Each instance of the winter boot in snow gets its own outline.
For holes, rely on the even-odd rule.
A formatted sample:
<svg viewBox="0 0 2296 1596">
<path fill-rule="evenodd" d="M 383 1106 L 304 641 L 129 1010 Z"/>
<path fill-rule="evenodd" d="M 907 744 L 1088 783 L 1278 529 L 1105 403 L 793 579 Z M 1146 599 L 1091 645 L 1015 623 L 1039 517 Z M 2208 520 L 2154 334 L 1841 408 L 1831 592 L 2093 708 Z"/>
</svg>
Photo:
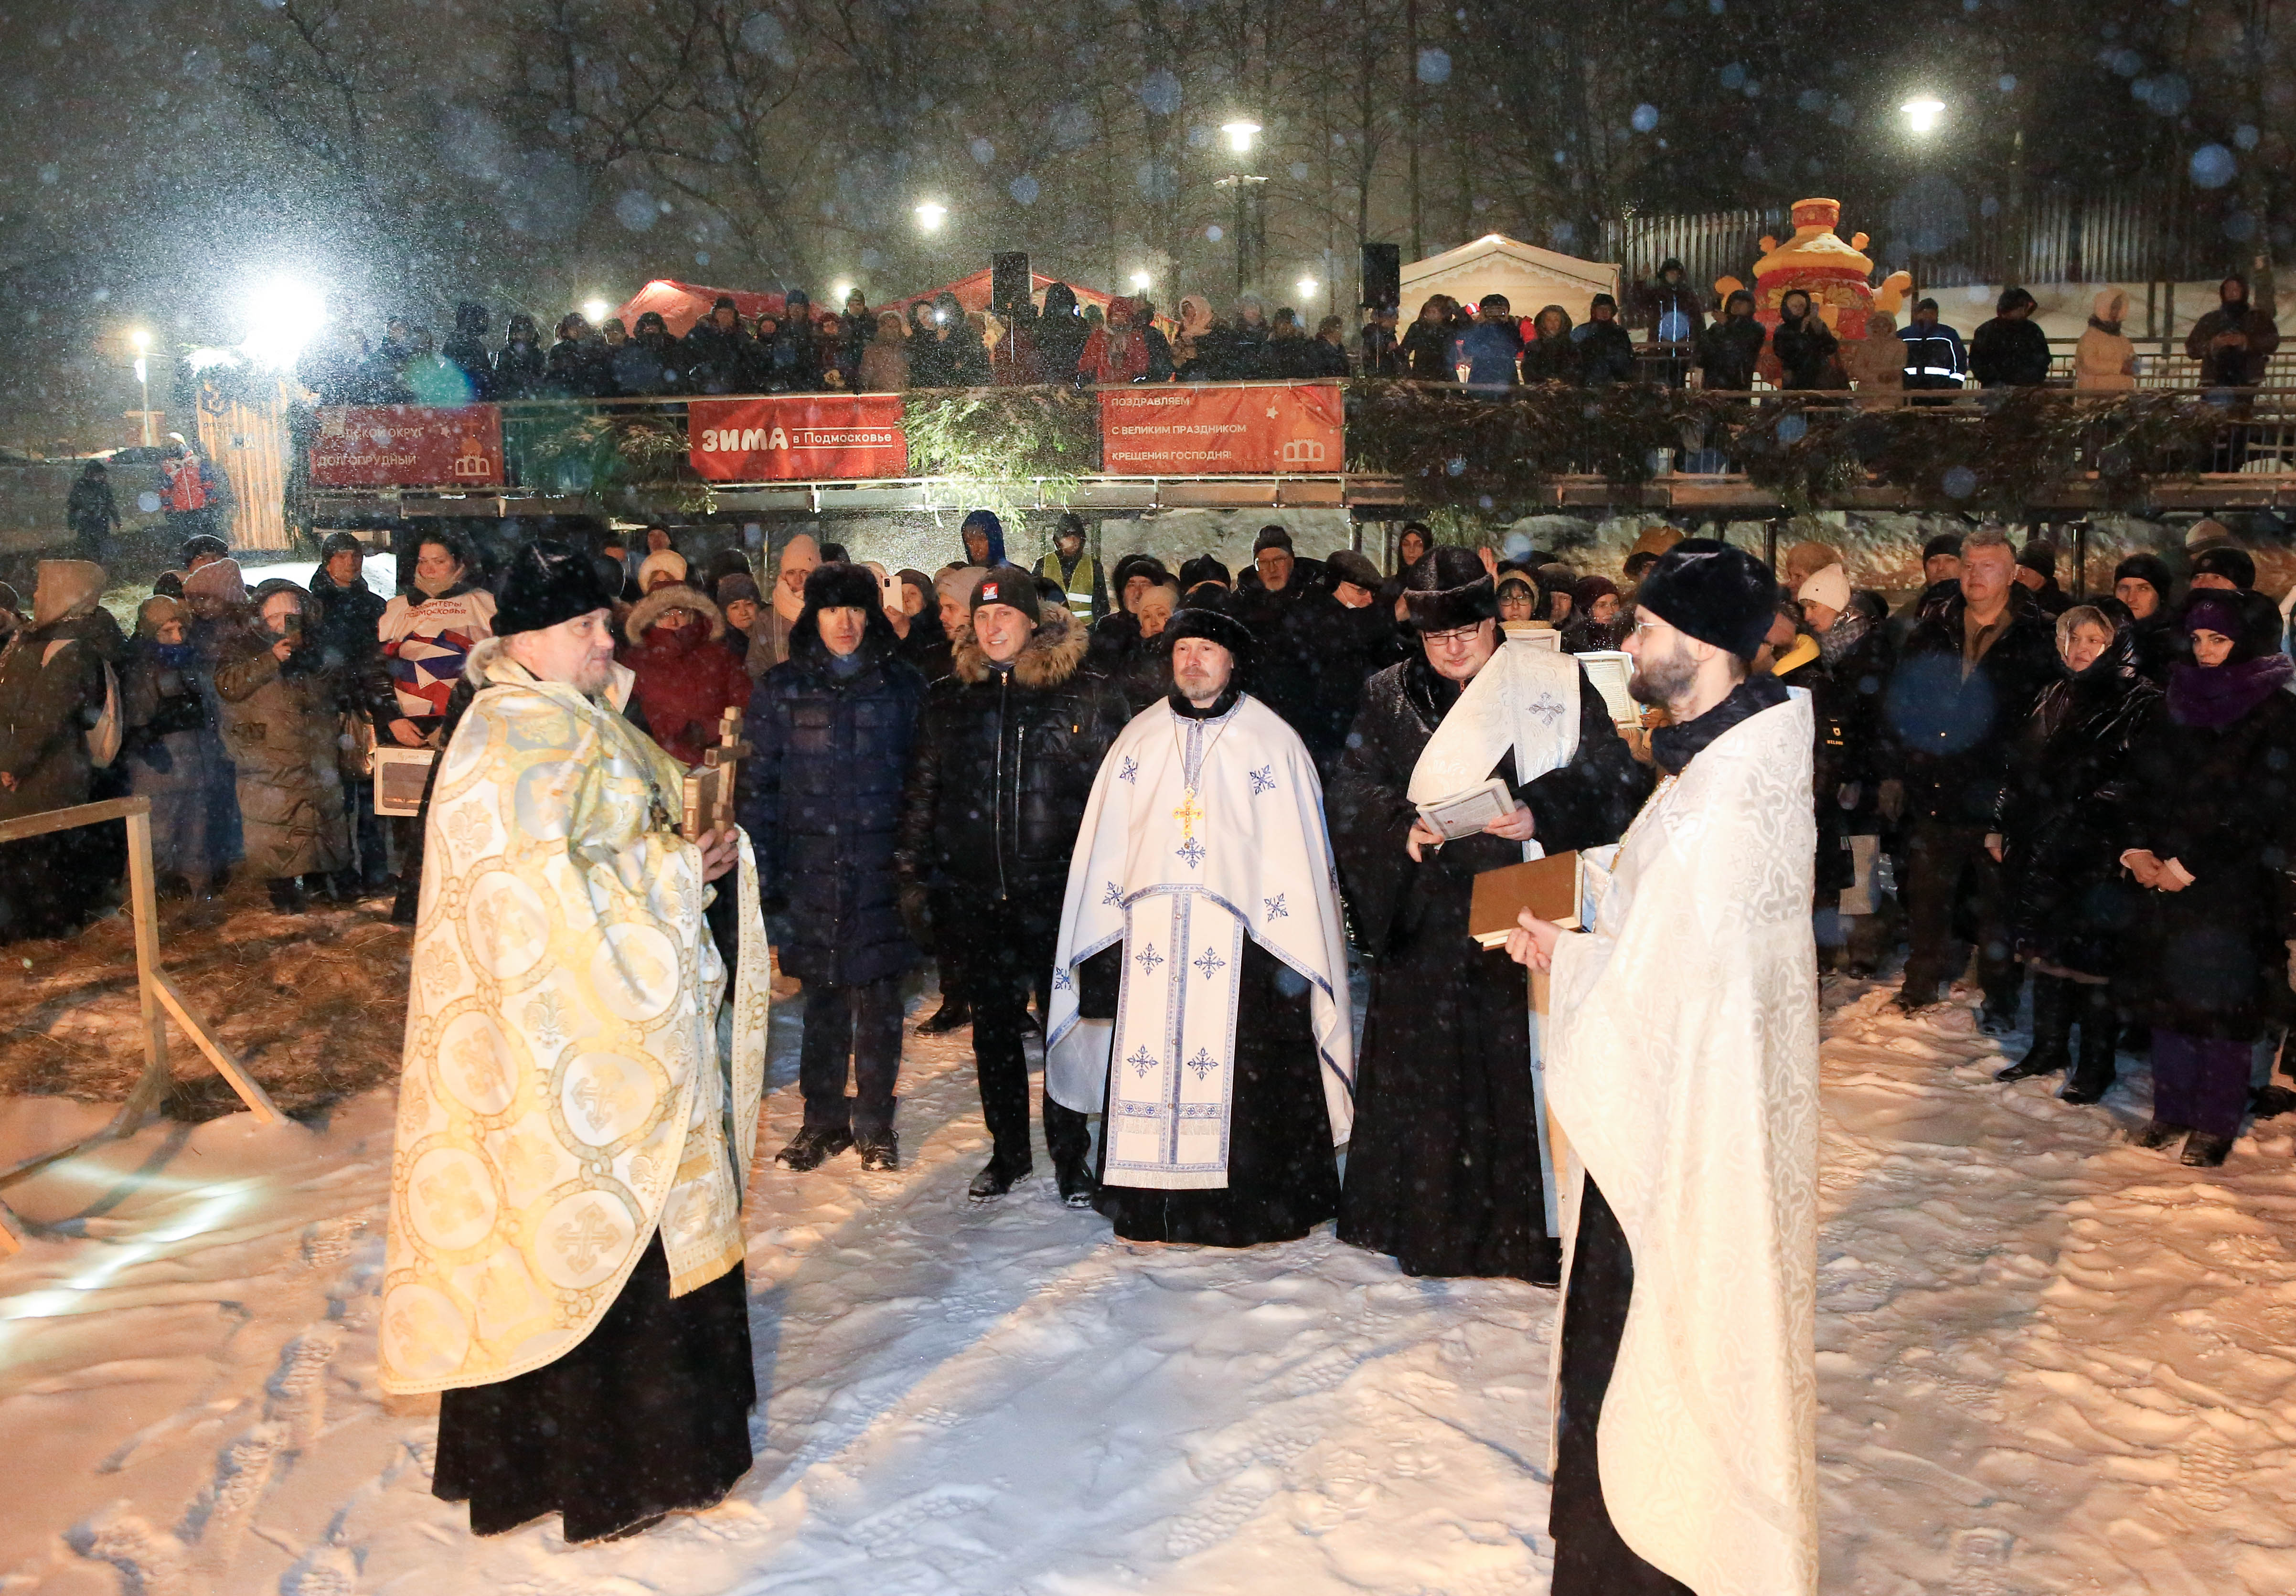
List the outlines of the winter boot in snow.
<svg viewBox="0 0 2296 1596">
<path fill-rule="evenodd" d="M 928 1035 L 943 1035 L 964 1027 L 971 1023 L 972 1017 L 969 1005 L 959 997 L 945 995 L 939 1011 L 918 1025 L 918 1034 Z"/>
<path fill-rule="evenodd" d="M 2156 1117 L 2131 1134 L 2131 1140 L 2136 1146 L 2147 1149 L 2164 1149 L 2192 1134 L 2191 1127 L 2161 1121 Z"/>
<path fill-rule="evenodd" d="M 2066 978 L 2036 973 L 2032 980 L 2033 1046 L 2021 1060 L 1997 1072 L 1996 1081 L 2011 1082 L 2065 1069 L 2072 1063 L 2069 1045 L 2072 1023 L 2071 983 Z"/>
<path fill-rule="evenodd" d="M 897 1135 L 891 1129 L 865 1133 L 857 1136 L 855 1144 L 858 1150 L 861 1167 L 865 1172 L 894 1171 L 900 1167 Z"/>
<path fill-rule="evenodd" d="M 2060 1096 L 2062 1101 L 2080 1105 L 2096 1103 L 2116 1079 L 2115 1046 L 2119 1029 L 2110 986 L 2099 984 L 2077 984 L 2080 1036 L 2078 1060 Z"/>
<path fill-rule="evenodd" d="M 2234 1139 L 2205 1133 L 2194 1131 L 2185 1143 L 2180 1161 L 2185 1166 L 2202 1167 L 2218 1167 L 2224 1163 L 2234 1144 Z"/>
<path fill-rule="evenodd" d="M 1023 1165 L 1015 1169 L 1010 1168 L 992 1156 L 991 1161 L 972 1179 L 968 1192 L 969 1200 L 977 1204 L 990 1202 L 1002 1198 L 1031 1173 L 1031 1166 Z"/>
<path fill-rule="evenodd" d="M 849 1129 L 843 1126 L 805 1126 L 775 1157 L 775 1165 L 795 1171 L 803 1172 L 816 1168 L 828 1158 L 854 1146 L 854 1140 Z"/>
<path fill-rule="evenodd" d="M 1055 1173 L 1059 1191 L 1063 1204 L 1070 1208 L 1088 1209 L 1094 1207 L 1098 1190 L 1098 1183 L 1086 1163 L 1080 1158 L 1073 1167 L 1057 1167 Z"/>
</svg>

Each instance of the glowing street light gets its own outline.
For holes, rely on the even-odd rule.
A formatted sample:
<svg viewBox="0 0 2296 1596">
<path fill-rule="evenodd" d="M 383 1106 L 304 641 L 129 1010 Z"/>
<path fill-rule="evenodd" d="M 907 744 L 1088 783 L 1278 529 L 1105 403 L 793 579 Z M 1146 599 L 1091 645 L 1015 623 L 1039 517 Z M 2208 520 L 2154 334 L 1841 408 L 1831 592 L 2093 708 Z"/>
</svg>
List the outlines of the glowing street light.
<svg viewBox="0 0 2296 1596">
<path fill-rule="evenodd" d="M 1316 281 L 1311 277 L 1302 277 L 1295 285 L 1303 301 L 1312 298 L 1318 286 Z"/>
<path fill-rule="evenodd" d="M 946 221 L 948 212 L 947 207 L 936 201 L 927 201 L 915 206 L 914 214 L 920 229 L 928 233 L 938 232 Z"/>
<path fill-rule="evenodd" d="M 1261 130 L 1260 125 L 1247 119 L 1237 119 L 1222 124 L 1221 131 L 1227 140 L 1229 149 L 1238 154 L 1250 152 L 1256 136 Z"/>
<path fill-rule="evenodd" d="M 849 282 L 840 281 L 832 287 L 833 302 L 841 307 L 853 292 L 854 285 Z"/>
<path fill-rule="evenodd" d="M 1152 286 L 1152 278 L 1146 271 L 1136 271 L 1130 275 L 1129 283 L 1131 288 L 1136 291 L 1144 291 Z"/>
<path fill-rule="evenodd" d="M 139 328 L 131 331 L 130 340 L 136 351 L 133 367 L 143 395 L 140 414 L 143 444 L 147 446 L 155 443 L 154 422 L 149 401 L 147 354 L 152 341 L 149 331 Z"/>
<path fill-rule="evenodd" d="M 1937 128 L 1947 108 L 1943 102 L 1932 97 L 1920 96 L 1903 102 L 1898 109 L 1906 119 L 1909 130 L 1916 135 L 1927 135 Z"/>
<path fill-rule="evenodd" d="M 242 348 L 254 361 L 275 368 L 291 366 L 307 344 L 318 333 L 325 320 L 325 307 L 319 291 L 307 284 L 280 276 L 252 286 L 242 303 L 242 320 L 247 331 Z"/>
<path fill-rule="evenodd" d="M 580 308 L 586 320 L 594 328 L 609 316 L 612 307 L 603 299 L 593 298 L 584 301 Z"/>
</svg>

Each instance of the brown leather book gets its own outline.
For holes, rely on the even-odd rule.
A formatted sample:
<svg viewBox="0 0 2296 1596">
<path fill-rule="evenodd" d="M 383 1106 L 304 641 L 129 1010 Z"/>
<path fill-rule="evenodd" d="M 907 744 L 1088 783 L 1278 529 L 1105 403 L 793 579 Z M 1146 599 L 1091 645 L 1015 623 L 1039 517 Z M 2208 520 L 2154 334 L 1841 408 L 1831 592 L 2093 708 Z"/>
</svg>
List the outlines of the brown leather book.
<svg viewBox="0 0 2296 1596">
<path fill-rule="evenodd" d="M 1469 933 L 1480 945 L 1487 949 L 1501 946 L 1524 909 L 1543 920 L 1575 929 L 1578 916 L 1579 888 L 1578 853 L 1571 851 L 1479 873 L 1474 877 L 1471 901 Z"/>
</svg>

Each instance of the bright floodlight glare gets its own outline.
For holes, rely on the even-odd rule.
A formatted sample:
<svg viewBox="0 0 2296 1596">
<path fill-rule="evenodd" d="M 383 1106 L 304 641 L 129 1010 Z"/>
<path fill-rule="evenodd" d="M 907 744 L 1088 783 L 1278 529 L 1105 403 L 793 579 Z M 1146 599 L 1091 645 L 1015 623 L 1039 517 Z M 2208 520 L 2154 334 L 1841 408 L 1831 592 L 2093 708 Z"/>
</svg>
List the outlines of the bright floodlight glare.
<svg viewBox="0 0 2296 1596">
<path fill-rule="evenodd" d="M 1251 121 L 1238 119 L 1223 124 L 1221 130 L 1227 139 L 1230 149 L 1238 153 L 1250 152 L 1255 136 L 1261 129 L 1260 125 Z"/>
<path fill-rule="evenodd" d="M 853 285 L 848 282 L 840 282 L 834 285 L 832 291 L 834 301 L 840 305 L 849 299 L 853 291 Z"/>
<path fill-rule="evenodd" d="M 250 357 L 261 364 L 275 367 L 290 366 L 324 323 L 325 307 L 320 292 L 307 284 L 283 278 L 271 278 L 251 288 L 242 303 L 242 319 L 247 331 L 242 347 Z"/>
<path fill-rule="evenodd" d="M 1317 287 L 1316 280 L 1310 277 L 1304 277 L 1297 282 L 1296 286 L 1303 299 L 1312 297 Z"/>
<path fill-rule="evenodd" d="M 594 325 L 603 322 L 611 313 L 611 307 L 606 300 L 594 298 L 584 301 L 581 309 L 585 318 Z"/>
<path fill-rule="evenodd" d="M 148 350 L 152 341 L 151 334 L 145 330 L 138 328 L 130 332 L 130 339 L 133 345 L 139 351 Z"/>
<path fill-rule="evenodd" d="M 1152 284 L 1152 279 L 1146 271 L 1136 271 L 1130 277 L 1130 286 L 1136 291 L 1146 291 Z"/>
<path fill-rule="evenodd" d="M 1917 97 L 1903 103 L 1899 109 L 1907 119 L 1910 129 L 1916 134 L 1928 134 L 1937 127 L 1946 109 L 1942 102 L 1931 97 Z"/>
<path fill-rule="evenodd" d="M 947 215 L 947 209 L 941 203 L 928 201 L 916 206 L 914 212 L 919 226 L 925 232 L 935 232 L 940 228 Z"/>
</svg>

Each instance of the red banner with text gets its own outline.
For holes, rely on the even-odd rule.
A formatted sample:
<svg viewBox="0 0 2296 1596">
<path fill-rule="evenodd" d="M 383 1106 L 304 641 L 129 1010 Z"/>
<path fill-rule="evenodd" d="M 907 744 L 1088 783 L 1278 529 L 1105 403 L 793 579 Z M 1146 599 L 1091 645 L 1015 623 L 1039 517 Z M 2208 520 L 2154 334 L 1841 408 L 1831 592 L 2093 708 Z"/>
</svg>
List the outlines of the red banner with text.
<svg viewBox="0 0 2296 1596">
<path fill-rule="evenodd" d="M 326 407 L 318 412 L 318 434 L 310 451 L 310 480 L 315 487 L 493 487 L 504 483 L 504 454 L 500 411 L 496 406 L 481 405 L 459 407 L 391 406 Z"/>
<path fill-rule="evenodd" d="M 1336 473 L 1343 469 L 1341 389 L 1330 382 L 1226 387 L 1192 384 L 1162 384 L 1100 391 L 1103 470 L 1112 475 Z"/>
<path fill-rule="evenodd" d="M 696 471 L 709 480 L 727 482 L 900 478 L 906 475 L 907 461 L 902 397 L 898 395 L 809 394 L 719 400 L 694 399 L 688 404 L 690 457 Z"/>
</svg>

